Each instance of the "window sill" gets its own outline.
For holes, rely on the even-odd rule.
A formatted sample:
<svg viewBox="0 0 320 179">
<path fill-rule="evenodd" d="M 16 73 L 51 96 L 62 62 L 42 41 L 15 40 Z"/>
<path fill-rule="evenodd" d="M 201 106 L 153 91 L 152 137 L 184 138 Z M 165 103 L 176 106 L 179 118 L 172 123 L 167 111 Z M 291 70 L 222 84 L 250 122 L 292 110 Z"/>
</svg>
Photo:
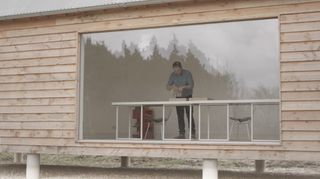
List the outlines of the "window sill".
<svg viewBox="0 0 320 179">
<path fill-rule="evenodd" d="M 187 139 L 183 140 L 179 139 L 172 139 L 163 141 L 159 140 L 138 140 L 140 139 L 135 140 L 131 139 L 130 140 L 126 139 L 114 140 L 105 139 L 107 140 L 86 139 L 83 139 L 75 141 L 80 144 L 87 143 L 96 143 L 117 144 L 152 144 L 165 145 L 169 144 L 178 145 L 184 144 L 183 145 L 189 144 L 190 145 L 239 145 L 250 146 L 254 145 L 261 146 L 271 146 L 269 145 L 276 146 L 280 146 L 282 141 L 278 140 L 271 140 L 265 141 L 267 140 L 259 141 L 258 140 L 252 141 L 235 141 L 215 140 L 191 140 Z"/>
</svg>

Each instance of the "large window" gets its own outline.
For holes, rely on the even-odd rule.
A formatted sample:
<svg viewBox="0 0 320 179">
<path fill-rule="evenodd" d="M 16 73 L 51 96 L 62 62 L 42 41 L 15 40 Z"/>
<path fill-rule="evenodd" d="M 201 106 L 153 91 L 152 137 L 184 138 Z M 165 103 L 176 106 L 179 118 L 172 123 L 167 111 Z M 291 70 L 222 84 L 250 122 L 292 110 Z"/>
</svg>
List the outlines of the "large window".
<svg viewBox="0 0 320 179">
<path fill-rule="evenodd" d="M 81 34 L 81 41 L 81 120 L 80 131 L 82 139 L 116 139 L 115 109 L 110 103 L 122 101 L 166 101 L 174 96 L 165 89 L 169 76 L 172 72 L 172 62 L 181 61 L 184 68 L 191 72 L 195 83 L 193 97 L 208 98 L 216 100 L 272 99 L 279 99 L 279 62 L 278 58 L 279 50 L 278 24 L 277 19 L 258 20 L 206 24 L 158 28 Z M 254 106 L 254 113 L 253 131 L 255 139 L 268 140 L 279 140 L 279 110 L 277 105 L 266 105 Z M 200 128 L 209 128 L 200 133 L 202 138 L 218 139 L 226 136 L 225 108 L 220 106 L 206 108 L 207 113 L 212 113 L 211 123 L 207 125 L 208 120 L 202 120 Z M 168 108 L 169 118 L 166 127 L 166 136 L 170 138 L 177 134 L 178 125 L 174 108 Z M 229 106 L 230 114 L 244 118 L 250 113 L 250 105 L 234 105 Z M 128 108 L 121 111 L 119 115 L 120 123 L 119 127 L 124 129 L 121 135 L 127 135 L 128 123 L 120 119 L 129 117 L 132 109 Z M 241 125 L 234 128 L 238 134 L 230 137 L 235 140 L 247 137 L 246 128 Z M 162 124 L 154 123 L 154 136 L 159 136 L 161 130 L 156 126 Z M 155 109 L 154 115 L 162 114 Z M 210 135 L 205 131 L 211 131 Z"/>
</svg>

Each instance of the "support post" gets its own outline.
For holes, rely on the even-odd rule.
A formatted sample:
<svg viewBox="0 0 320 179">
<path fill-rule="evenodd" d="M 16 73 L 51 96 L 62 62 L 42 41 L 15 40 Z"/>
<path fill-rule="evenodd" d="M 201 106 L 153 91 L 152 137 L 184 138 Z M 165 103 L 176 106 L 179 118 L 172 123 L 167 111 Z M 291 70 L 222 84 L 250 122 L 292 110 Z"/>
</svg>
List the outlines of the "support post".
<svg viewBox="0 0 320 179">
<path fill-rule="evenodd" d="M 121 159 L 121 167 L 124 168 L 128 168 L 130 163 L 130 158 L 128 157 L 122 156 Z"/>
<path fill-rule="evenodd" d="M 255 160 L 255 169 L 257 173 L 261 173 L 264 172 L 265 168 L 265 161 L 263 160 Z"/>
<path fill-rule="evenodd" d="M 201 140 L 201 104 L 199 104 L 198 108 L 199 106 L 198 111 L 198 139 Z"/>
<path fill-rule="evenodd" d="M 141 104 L 140 108 L 141 112 L 140 110 L 140 139 L 143 140 L 143 132 L 144 128 L 143 123 L 144 125 L 144 118 L 143 120 L 144 114 L 143 104 L 142 106 Z"/>
<path fill-rule="evenodd" d="M 119 106 L 116 106 L 116 140 L 118 140 L 119 136 L 119 131 L 118 133 L 119 127 L 119 123 L 118 125 L 119 121 Z"/>
<path fill-rule="evenodd" d="M 23 161 L 23 154 L 21 153 L 14 153 L 14 163 L 17 164 L 21 164 Z"/>
<path fill-rule="evenodd" d="M 165 116 L 166 118 L 165 113 L 165 105 L 163 105 L 162 108 L 162 140 L 165 140 Z"/>
<path fill-rule="evenodd" d="M 39 179 L 40 173 L 40 154 L 27 154 L 27 158 L 26 173 L 26 179 Z"/>
<path fill-rule="evenodd" d="M 203 168 L 202 175 L 202 179 L 218 179 L 218 164 L 217 159 L 204 159 L 203 162 Z"/>
</svg>

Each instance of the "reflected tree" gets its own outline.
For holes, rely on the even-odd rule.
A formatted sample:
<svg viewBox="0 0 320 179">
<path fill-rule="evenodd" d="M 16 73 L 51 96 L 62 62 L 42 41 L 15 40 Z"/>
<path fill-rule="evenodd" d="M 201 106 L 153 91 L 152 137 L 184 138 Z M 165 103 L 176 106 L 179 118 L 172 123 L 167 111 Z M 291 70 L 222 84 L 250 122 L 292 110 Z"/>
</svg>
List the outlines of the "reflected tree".
<svg viewBox="0 0 320 179">
<path fill-rule="evenodd" d="M 220 70 L 207 65 L 208 61 L 204 53 L 200 50 L 191 42 L 186 46 L 180 44 L 174 35 L 167 48 L 163 48 L 158 45 L 156 37 L 153 37 L 150 43 L 152 47 L 152 53 L 147 57 L 143 55 L 137 44 L 130 44 L 129 47 L 125 41 L 122 42 L 122 50 L 119 56 L 118 52 L 111 52 L 108 48 L 107 44 L 99 43 L 93 43 L 91 39 L 87 38 L 85 45 L 85 61 L 86 77 L 89 85 L 99 88 L 103 87 L 106 91 L 110 91 L 110 86 L 113 90 L 112 95 L 107 95 L 109 99 L 116 98 L 119 100 L 134 100 L 163 99 L 167 98 L 167 93 L 159 91 L 165 91 L 165 85 L 170 74 L 172 72 L 171 65 L 174 61 L 181 61 L 185 67 L 193 73 L 195 84 L 195 96 L 204 97 L 208 97 L 216 99 L 234 98 L 234 94 L 237 88 L 235 79 L 232 73 L 228 72 L 221 73 Z M 104 82 L 109 85 L 104 85 L 100 82 Z M 127 89 L 129 87 L 135 90 Z M 185 48 L 188 51 L 184 52 Z"/>
<path fill-rule="evenodd" d="M 191 40 L 188 45 L 180 44 L 176 36 L 173 36 L 167 47 L 161 47 L 157 41 L 156 36 L 151 39 L 148 49 L 140 49 L 138 44 L 132 42 L 128 45 L 127 41 L 122 41 L 122 47 L 121 51 L 112 51 L 108 45 L 103 42 L 96 42 L 89 38 L 85 38 L 84 49 L 84 116 L 84 136 L 99 136 L 103 137 L 108 131 L 112 136 L 113 132 L 104 128 L 108 124 L 105 119 L 108 118 L 112 119 L 115 117 L 110 117 L 114 112 L 110 105 L 112 101 L 132 101 L 167 100 L 170 96 L 165 88 L 169 76 L 172 71 L 172 63 L 175 61 L 181 61 L 184 67 L 192 72 L 195 82 L 194 97 L 207 97 L 215 99 L 274 98 L 278 97 L 278 89 L 272 88 L 268 88 L 262 85 L 254 89 L 249 89 L 240 81 L 236 79 L 234 74 L 226 68 L 214 66 L 209 64 L 215 59 L 209 59 Z M 98 123 L 94 121 L 103 121 Z M 96 134 L 100 132 L 104 134 Z"/>
<path fill-rule="evenodd" d="M 174 35 L 166 48 L 160 47 L 157 41 L 156 37 L 152 37 L 149 45 L 152 52 L 143 52 L 139 48 L 137 44 L 133 43 L 129 45 L 124 40 L 122 43 L 122 52 L 113 52 L 108 49 L 108 44 L 94 42 L 89 38 L 86 39 L 85 46 L 85 69 L 86 73 L 85 77 L 88 85 L 94 86 L 98 88 L 102 88 L 108 91 L 112 89 L 112 95 L 107 95 L 110 100 L 147 100 L 166 99 L 169 95 L 165 92 L 165 85 L 172 70 L 171 65 L 174 61 L 181 61 L 184 67 L 193 73 L 195 84 L 194 96 L 201 97 L 209 97 L 215 99 L 228 99 L 251 98 L 265 98 L 278 97 L 277 93 L 278 89 L 269 89 L 264 86 L 260 86 L 254 89 L 249 89 L 234 77 L 236 76 L 227 69 L 223 69 L 223 67 L 217 68 L 209 63 L 215 60 L 208 59 L 204 53 L 194 45 L 191 40 L 187 46 L 181 45 L 175 35 Z M 251 91 L 250 93 L 243 91 Z"/>
</svg>

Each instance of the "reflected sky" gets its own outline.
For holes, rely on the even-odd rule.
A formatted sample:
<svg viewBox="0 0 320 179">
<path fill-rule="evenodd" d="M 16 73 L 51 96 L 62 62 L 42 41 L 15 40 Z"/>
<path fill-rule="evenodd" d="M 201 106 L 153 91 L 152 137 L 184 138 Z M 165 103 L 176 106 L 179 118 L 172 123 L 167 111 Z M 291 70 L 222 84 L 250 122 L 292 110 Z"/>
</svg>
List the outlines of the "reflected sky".
<svg viewBox="0 0 320 179">
<path fill-rule="evenodd" d="M 195 25 L 150 29 L 110 32 L 89 34 L 85 34 L 84 38 L 89 37 L 95 42 L 105 44 L 112 53 L 119 55 L 123 54 L 122 50 L 124 42 L 128 46 L 139 50 L 146 61 L 153 52 L 155 42 L 161 49 L 166 49 L 170 52 L 170 43 L 175 42 L 181 55 L 185 55 L 190 46 L 195 46 L 201 53 L 196 56 L 200 59 L 200 63 L 207 69 L 213 68 L 221 72 L 228 71 L 234 74 L 237 80 L 244 86 L 248 88 L 255 88 L 258 86 L 265 86 L 269 88 L 278 88 L 279 84 L 279 67 L 278 56 L 279 52 L 278 19 L 268 19 L 266 20 L 243 21 L 235 22 L 219 23 Z M 168 58 L 169 53 L 163 50 L 161 54 L 163 57 Z"/>
</svg>

